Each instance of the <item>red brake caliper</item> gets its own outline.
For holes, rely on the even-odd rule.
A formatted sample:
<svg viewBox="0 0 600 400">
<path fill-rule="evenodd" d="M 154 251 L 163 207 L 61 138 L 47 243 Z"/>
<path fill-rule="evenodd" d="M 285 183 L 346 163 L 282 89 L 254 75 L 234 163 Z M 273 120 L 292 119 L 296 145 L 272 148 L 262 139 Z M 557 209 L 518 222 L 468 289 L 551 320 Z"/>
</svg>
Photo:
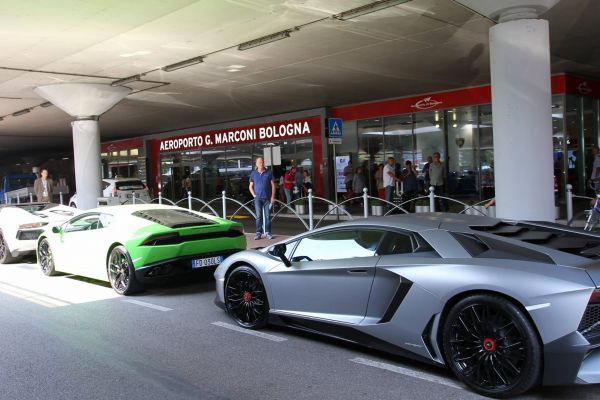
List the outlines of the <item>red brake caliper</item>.
<svg viewBox="0 0 600 400">
<path fill-rule="evenodd" d="M 250 292 L 244 292 L 243 297 L 244 302 L 248 303 L 252 301 L 252 293 Z"/>
<path fill-rule="evenodd" d="M 486 351 L 491 353 L 495 351 L 497 347 L 496 342 L 493 338 L 485 338 L 483 341 L 483 347 Z"/>
</svg>

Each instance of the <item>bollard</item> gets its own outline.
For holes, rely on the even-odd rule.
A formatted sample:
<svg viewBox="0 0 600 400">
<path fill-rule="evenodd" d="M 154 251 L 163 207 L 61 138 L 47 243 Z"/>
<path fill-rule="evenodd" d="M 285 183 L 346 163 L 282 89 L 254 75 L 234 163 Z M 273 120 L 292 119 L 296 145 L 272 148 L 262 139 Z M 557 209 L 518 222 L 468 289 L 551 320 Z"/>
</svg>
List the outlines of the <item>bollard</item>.
<svg viewBox="0 0 600 400">
<path fill-rule="evenodd" d="M 368 193 L 367 195 L 368 190 L 367 188 L 363 188 L 363 204 L 364 214 L 364 218 L 366 218 L 369 216 L 368 209 Z"/>
<path fill-rule="evenodd" d="M 159 190 L 158 195 L 158 201 L 161 206 L 162 204 L 162 194 Z"/>
<path fill-rule="evenodd" d="M 430 212 L 435 212 L 435 194 L 434 192 L 435 188 L 434 186 L 430 186 L 429 191 L 430 189 L 429 199 L 430 197 Z"/>
<path fill-rule="evenodd" d="M 571 222 L 573 217 L 573 200 L 572 187 L 571 183 L 566 185 L 567 193 L 566 199 L 567 219 L 567 224 L 568 226 Z"/>
<path fill-rule="evenodd" d="M 17 200 L 17 204 L 20 204 L 20 196 L 18 195 L 16 196 Z"/>
<path fill-rule="evenodd" d="M 191 210 L 192 210 L 192 192 L 190 191 L 187 192 L 188 196 L 188 209 Z"/>
<path fill-rule="evenodd" d="M 308 189 L 308 199 L 309 219 L 309 229 L 311 232 L 314 228 L 313 219 L 313 200 L 312 189 Z"/>
<path fill-rule="evenodd" d="M 33 203 L 33 193 L 30 192 L 29 195 L 29 202 L 32 203 Z"/>
<path fill-rule="evenodd" d="M 60 204 L 63 205 L 64 205 L 63 191 L 62 193 L 62 190 L 59 194 Z"/>
<path fill-rule="evenodd" d="M 132 194 L 132 204 L 134 204 L 135 206 L 136 202 L 136 196 L 134 191 Z"/>
<path fill-rule="evenodd" d="M 222 218 L 226 219 L 226 192 L 224 191 L 222 191 Z"/>
</svg>

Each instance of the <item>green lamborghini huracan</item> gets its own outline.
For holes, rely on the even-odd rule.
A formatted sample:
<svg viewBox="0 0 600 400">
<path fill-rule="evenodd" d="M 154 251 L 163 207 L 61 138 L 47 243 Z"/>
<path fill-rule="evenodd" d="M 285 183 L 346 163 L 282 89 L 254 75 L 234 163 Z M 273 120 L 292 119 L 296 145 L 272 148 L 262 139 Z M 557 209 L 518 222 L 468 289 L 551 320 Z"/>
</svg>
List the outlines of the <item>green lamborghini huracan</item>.
<svg viewBox="0 0 600 400">
<path fill-rule="evenodd" d="M 59 225 L 49 226 L 39 237 L 37 247 L 37 259 L 43 273 L 49 276 L 62 272 L 108 281 L 117 293 L 127 295 L 143 289 L 143 282 L 172 275 L 178 272 L 215 268 L 227 255 L 246 249 L 246 242 L 242 224 L 180 207 L 151 204 L 103 207 L 89 210 Z"/>
</svg>

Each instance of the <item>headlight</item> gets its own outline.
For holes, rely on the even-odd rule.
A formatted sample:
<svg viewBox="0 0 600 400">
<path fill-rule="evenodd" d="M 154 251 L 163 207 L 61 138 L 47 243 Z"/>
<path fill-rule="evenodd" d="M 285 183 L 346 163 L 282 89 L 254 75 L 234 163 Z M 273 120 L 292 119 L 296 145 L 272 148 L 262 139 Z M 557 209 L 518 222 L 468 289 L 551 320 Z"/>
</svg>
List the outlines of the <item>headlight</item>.
<svg viewBox="0 0 600 400">
<path fill-rule="evenodd" d="M 19 225 L 19 230 L 30 229 L 36 228 L 40 228 L 48 224 L 47 222 L 36 222 L 34 223 L 30 223 Z"/>
</svg>

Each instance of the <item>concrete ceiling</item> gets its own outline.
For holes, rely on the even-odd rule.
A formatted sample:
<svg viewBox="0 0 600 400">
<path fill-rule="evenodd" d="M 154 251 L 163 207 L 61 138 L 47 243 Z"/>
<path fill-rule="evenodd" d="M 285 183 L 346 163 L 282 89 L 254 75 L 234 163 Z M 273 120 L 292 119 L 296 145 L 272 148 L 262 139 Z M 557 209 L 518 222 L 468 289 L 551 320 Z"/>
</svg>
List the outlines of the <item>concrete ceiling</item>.
<svg viewBox="0 0 600 400">
<path fill-rule="evenodd" d="M 128 83 L 134 92 L 99 119 L 103 141 L 290 111 L 368 101 L 489 83 L 488 29 L 495 23 L 450 0 L 415 0 L 346 21 L 334 19 L 332 15 L 369 3 L 365 0 L 86 0 L 21 0 L 3 4 L 0 16 L 0 31 L 4 39 L 0 45 L 0 154 L 4 159 L 69 150 L 71 145 L 70 117 L 55 106 L 40 107 L 45 102 L 32 91 L 36 86 L 64 82 L 107 83 L 141 73 L 141 80 Z M 552 73 L 569 72 L 600 79 L 600 33 L 596 20 L 600 12 L 600 0 L 563 0 L 543 16 L 551 22 Z M 289 29 L 290 38 L 242 51 L 237 48 L 240 43 Z M 197 56 L 206 56 L 203 63 L 170 72 L 162 71 L 161 67 Z M 26 108 L 31 112 L 18 116 L 11 115 Z"/>
</svg>

